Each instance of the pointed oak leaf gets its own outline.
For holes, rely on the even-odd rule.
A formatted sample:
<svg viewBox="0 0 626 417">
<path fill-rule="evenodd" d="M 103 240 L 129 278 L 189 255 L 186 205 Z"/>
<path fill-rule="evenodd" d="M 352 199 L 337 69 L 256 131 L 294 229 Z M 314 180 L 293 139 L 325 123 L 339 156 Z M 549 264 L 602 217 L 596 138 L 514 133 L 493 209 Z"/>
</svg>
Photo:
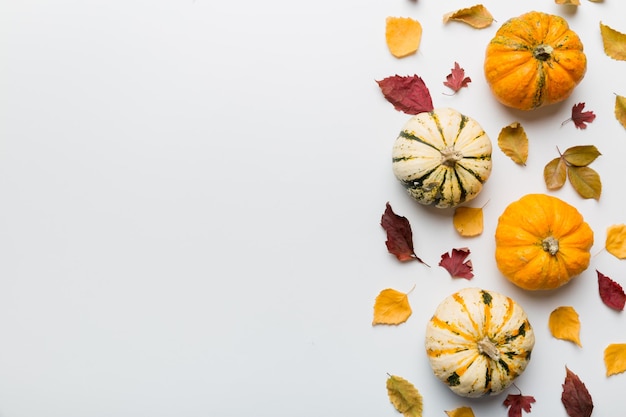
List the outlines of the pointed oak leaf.
<svg viewBox="0 0 626 417">
<path fill-rule="evenodd" d="M 460 407 L 453 410 L 447 411 L 445 411 L 448 416 L 449 417 L 475 417 L 475 415 L 473 412 L 472 408 L 465 406 L 464 407 Z"/>
<path fill-rule="evenodd" d="M 556 190 L 561 188 L 565 183 L 567 176 L 567 167 L 565 162 L 562 157 L 557 157 L 552 160 L 545 166 L 544 171 L 544 180 L 549 191 L 550 190 Z"/>
<path fill-rule="evenodd" d="M 616 118 L 623 127 L 626 128 L 626 97 L 618 95 L 616 95 L 615 105 L 614 112 Z"/>
<path fill-rule="evenodd" d="M 563 389 L 561 399 L 567 413 L 571 417 L 590 417 L 592 413 L 594 405 L 590 394 L 585 385 L 578 376 L 566 367 L 566 377 L 564 382 L 562 385 Z"/>
<path fill-rule="evenodd" d="M 455 93 L 459 91 L 462 87 L 467 87 L 470 82 L 471 82 L 471 78 L 465 76 L 465 72 L 463 68 L 461 68 L 457 62 L 455 62 L 450 74 L 446 76 L 446 81 L 442 83 L 448 87 L 452 89 Z"/>
<path fill-rule="evenodd" d="M 513 160 L 516 163 L 520 165 L 525 165 L 528 157 L 528 138 L 522 125 L 518 122 L 514 122 L 509 125 L 501 129 L 498 138 L 498 144 L 503 153 Z"/>
<path fill-rule="evenodd" d="M 403 76 L 395 75 L 384 79 L 377 82 L 385 98 L 393 105 L 396 110 L 412 115 L 418 114 L 424 112 L 431 112 L 434 108 L 430 93 L 422 78 L 417 75 L 409 76 Z"/>
<path fill-rule="evenodd" d="M 386 202 L 386 208 L 381 218 L 381 225 L 386 232 L 387 236 L 386 245 L 388 250 L 391 254 L 395 255 L 398 260 L 403 262 L 407 261 L 416 260 L 421 263 L 425 264 L 415 253 L 413 243 L 412 230 L 409 222 L 407 218 L 394 213 L 390 204 Z"/>
<path fill-rule="evenodd" d="M 494 19 L 490 12 L 486 8 L 484 5 L 479 4 L 471 7 L 462 9 L 444 14 L 443 18 L 443 22 L 446 23 L 450 21 L 457 21 L 465 23 L 475 28 L 480 29 L 488 27 L 493 23 Z"/>
<path fill-rule="evenodd" d="M 483 211 L 482 207 L 468 207 L 460 206 L 455 209 L 453 217 L 453 224 L 458 233 L 462 236 L 467 237 L 473 237 L 482 234 L 484 227 Z"/>
<path fill-rule="evenodd" d="M 419 21 L 406 17 L 387 17 L 386 22 L 386 28 L 385 35 L 388 48 L 392 55 L 398 58 L 402 58 L 415 53 L 418 49 L 421 41 L 422 33 L 422 27 Z"/>
<path fill-rule="evenodd" d="M 571 117 L 560 124 L 563 125 L 568 122 L 573 121 L 576 128 L 582 129 L 586 129 L 587 126 L 586 123 L 590 123 L 595 120 L 596 116 L 592 111 L 583 111 L 586 103 L 582 102 L 574 105 L 572 109 Z"/>
<path fill-rule="evenodd" d="M 626 372 L 626 344 L 622 343 L 623 344 L 611 344 L 606 347 L 604 351 L 604 359 L 607 377 L 613 375 L 621 373 Z"/>
<path fill-rule="evenodd" d="M 605 249 L 611 254 L 619 259 L 626 259 L 626 224 L 616 224 L 608 227 L 607 230 L 605 245 Z"/>
<path fill-rule="evenodd" d="M 439 265 L 448 271 L 452 278 L 464 278 L 469 280 L 473 278 L 473 268 L 471 260 L 465 260 L 469 255 L 471 251 L 467 248 L 459 248 L 457 249 L 452 249 L 452 253 L 444 253 L 441 257 Z"/>
<path fill-rule="evenodd" d="M 579 315 L 572 306 L 561 306 L 552 311 L 549 317 L 549 321 L 548 325 L 551 333 L 555 338 L 570 341 L 575 343 L 580 347 L 582 347 L 579 334 L 580 332 L 580 324 Z"/>
<path fill-rule="evenodd" d="M 527 396 L 520 394 L 508 394 L 506 398 L 503 403 L 504 406 L 509 407 L 508 417 L 522 417 L 522 410 L 527 413 L 531 413 L 531 407 L 532 403 L 537 402 L 533 396 Z"/>
<path fill-rule="evenodd" d="M 574 146 L 567 149 L 562 155 L 562 156 L 569 166 L 574 166 L 582 167 L 588 165 L 597 159 L 601 154 L 597 148 L 593 145 L 581 145 L 579 146 Z"/>
<path fill-rule="evenodd" d="M 604 304 L 613 309 L 619 311 L 623 311 L 626 304 L 626 294 L 620 284 L 612 280 L 612 279 L 596 270 L 598 278 L 598 284 L 600 297 Z"/>
<path fill-rule="evenodd" d="M 568 179 L 577 193 L 582 197 L 586 199 L 592 199 L 599 200 L 602 190 L 602 185 L 599 174 L 594 170 L 585 166 L 580 167 L 578 166 L 568 166 Z"/>
<path fill-rule="evenodd" d="M 398 412 L 402 413 L 406 417 L 422 417 L 423 401 L 422 396 L 412 383 L 401 377 L 394 375 L 390 375 L 387 380 L 386 385 L 389 399 Z"/>
<path fill-rule="evenodd" d="M 600 22 L 600 27 L 603 44 L 606 55 L 616 60 L 626 60 L 626 34 L 619 32 Z"/>
</svg>

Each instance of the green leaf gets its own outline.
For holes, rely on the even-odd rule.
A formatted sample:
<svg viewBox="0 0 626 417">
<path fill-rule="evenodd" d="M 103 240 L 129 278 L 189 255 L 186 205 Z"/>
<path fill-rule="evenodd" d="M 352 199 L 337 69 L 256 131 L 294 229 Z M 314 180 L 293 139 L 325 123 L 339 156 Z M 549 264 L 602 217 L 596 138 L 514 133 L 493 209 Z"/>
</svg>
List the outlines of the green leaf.
<svg viewBox="0 0 626 417">
<path fill-rule="evenodd" d="M 422 397 L 418 390 L 413 385 L 413 384 L 399 376 L 390 375 L 386 383 L 389 399 L 396 409 L 406 417 L 422 417 L 423 402 Z"/>
<path fill-rule="evenodd" d="M 599 201 L 602 189 L 602 186 L 599 174 L 594 170 L 588 167 L 584 167 L 570 166 L 568 170 L 568 178 L 573 187 L 581 197 L 587 199 L 592 198 Z"/>
<path fill-rule="evenodd" d="M 593 162 L 597 157 L 601 155 L 597 148 L 593 145 L 584 145 L 582 146 L 575 146 L 567 149 L 562 155 L 565 160 L 570 166 L 581 167 L 586 166 Z"/>
<path fill-rule="evenodd" d="M 545 166 L 544 171 L 544 179 L 548 190 L 556 190 L 561 188 L 565 183 L 567 176 L 567 167 L 565 162 L 563 158 L 557 157 L 551 161 Z"/>
</svg>

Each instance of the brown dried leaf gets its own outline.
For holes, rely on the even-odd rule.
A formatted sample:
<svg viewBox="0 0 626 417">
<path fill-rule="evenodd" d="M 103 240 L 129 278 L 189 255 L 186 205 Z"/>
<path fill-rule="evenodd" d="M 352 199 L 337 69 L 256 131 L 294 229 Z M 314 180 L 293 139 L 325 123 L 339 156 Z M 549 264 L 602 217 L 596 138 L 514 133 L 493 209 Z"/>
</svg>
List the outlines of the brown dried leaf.
<svg viewBox="0 0 626 417">
<path fill-rule="evenodd" d="M 566 377 L 563 386 L 562 396 L 561 399 L 569 417 L 590 417 L 593 410 L 593 403 L 592 398 L 585 385 L 576 374 L 571 371 L 566 366 Z"/>
<path fill-rule="evenodd" d="M 626 34 L 619 32 L 600 22 L 600 28 L 605 54 L 616 60 L 626 60 Z"/>
<path fill-rule="evenodd" d="M 582 348 L 579 335 L 580 331 L 580 322 L 578 314 L 572 306 L 561 306 L 552 311 L 549 317 L 549 329 L 554 338 L 573 342 Z"/>
<path fill-rule="evenodd" d="M 602 185 L 599 174 L 594 170 L 585 166 L 580 167 L 578 166 L 570 166 L 568 169 L 568 178 L 573 187 L 581 197 L 588 199 L 592 198 L 596 200 L 599 200 L 602 190 Z"/>
<path fill-rule="evenodd" d="M 514 122 L 509 125 L 501 129 L 498 138 L 498 144 L 503 153 L 513 160 L 516 163 L 520 165 L 525 165 L 528 157 L 528 138 L 524 129 L 519 122 Z"/>
<path fill-rule="evenodd" d="M 567 167 L 565 162 L 563 158 L 557 157 L 551 161 L 545 166 L 544 171 L 544 179 L 548 190 L 556 190 L 561 188 L 565 183 L 567 176 Z"/>
<path fill-rule="evenodd" d="M 613 375 L 625 372 L 626 370 L 626 344 L 622 343 L 623 344 L 611 344 L 606 347 L 604 351 L 604 359 L 607 377 Z"/>
<path fill-rule="evenodd" d="M 577 166 L 579 167 L 586 166 L 593 162 L 597 157 L 601 155 L 598 149 L 593 145 L 582 145 L 580 146 L 574 146 L 569 148 L 564 152 L 562 156 L 565 160 L 570 166 Z"/>
<path fill-rule="evenodd" d="M 618 95 L 616 95 L 615 108 L 614 110 L 616 119 L 617 119 L 624 128 L 626 128 L 626 97 Z"/>
<path fill-rule="evenodd" d="M 480 29 L 488 27 L 493 23 L 494 19 L 490 12 L 486 8 L 483 4 L 479 4 L 471 7 L 460 9 L 456 11 L 444 14 L 443 18 L 443 22 L 446 23 L 450 21 L 457 21 L 465 23 L 475 28 Z"/>
<path fill-rule="evenodd" d="M 387 17 L 386 22 L 386 31 L 385 33 L 387 45 L 391 54 L 398 58 L 402 58 L 415 53 L 418 49 L 421 41 L 422 33 L 422 27 L 419 21 L 406 17 Z"/>
<path fill-rule="evenodd" d="M 412 313 L 412 310 L 408 300 L 408 294 L 389 288 L 380 292 L 376 298 L 374 306 L 374 316 L 372 325 L 386 324 L 387 325 L 397 325 L 406 321 Z"/>
<path fill-rule="evenodd" d="M 626 259 L 626 224 L 618 224 L 616 225 L 612 225 L 607 228 L 605 246 L 605 250 L 619 259 Z"/>
<path fill-rule="evenodd" d="M 402 413 L 406 417 L 422 417 L 423 401 L 422 396 L 413 384 L 401 377 L 393 375 L 390 375 L 386 383 L 389 399 L 398 412 Z"/>
<path fill-rule="evenodd" d="M 453 217 L 453 224 L 458 233 L 462 236 L 467 237 L 473 237 L 482 234 L 484 228 L 483 213 L 483 209 L 480 207 L 476 208 L 472 207 L 456 207 Z"/>
<path fill-rule="evenodd" d="M 475 417 L 475 415 L 470 407 L 464 406 L 466 407 L 460 407 L 453 410 L 447 411 L 445 411 L 448 416 L 451 417 Z"/>
</svg>

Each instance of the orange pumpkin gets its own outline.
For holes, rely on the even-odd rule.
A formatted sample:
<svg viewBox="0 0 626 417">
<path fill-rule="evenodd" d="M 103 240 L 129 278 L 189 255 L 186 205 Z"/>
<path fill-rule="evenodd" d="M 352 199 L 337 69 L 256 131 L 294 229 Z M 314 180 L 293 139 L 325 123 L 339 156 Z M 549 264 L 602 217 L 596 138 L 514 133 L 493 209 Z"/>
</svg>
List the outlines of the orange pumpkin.
<svg viewBox="0 0 626 417">
<path fill-rule="evenodd" d="M 528 194 L 508 206 L 499 218 L 495 233 L 496 250 L 495 255 L 497 265 L 502 274 L 519 287 L 529 290 L 545 290 L 558 288 L 588 268 L 590 261 L 590 250 L 593 244 L 593 231 L 575 207 L 555 197 L 543 194 Z"/>
<path fill-rule="evenodd" d="M 587 62 L 580 39 L 576 33 L 570 29 L 566 20 L 559 16 L 533 11 L 508 20 L 498 30 L 495 36 L 487 46 L 484 64 L 484 71 L 487 82 L 496 98 L 504 105 L 521 110 L 531 110 L 542 106 L 559 102 L 567 98 L 585 75 Z"/>
</svg>

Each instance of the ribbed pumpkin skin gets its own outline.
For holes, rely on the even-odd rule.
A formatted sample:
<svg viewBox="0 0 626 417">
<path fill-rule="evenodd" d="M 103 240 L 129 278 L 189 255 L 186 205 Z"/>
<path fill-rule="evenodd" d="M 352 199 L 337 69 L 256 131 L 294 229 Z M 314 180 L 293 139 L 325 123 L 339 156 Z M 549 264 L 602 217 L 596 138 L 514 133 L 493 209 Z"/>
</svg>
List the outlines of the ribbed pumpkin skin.
<svg viewBox="0 0 626 417">
<path fill-rule="evenodd" d="M 466 288 L 446 298 L 437 308 L 432 318 L 427 325 L 425 343 L 427 355 L 435 375 L 458 395 L 466 397 L 480 397 L 488 394 L 495 395 L 506 389 L 527 367 L 535 341 L 534 332 L 523 309 L 512 299 L 499 293 L 475 288 Z M 489 345 L 495 348 L 486 352 L 483 347 Z"/>
<path fill-rule="evenodd" d="M 504 22 L 487 46 L 484 65 L 486 79 L 495 97 L 504 105 L 521 110 L 530 110 L 543 106 L 559 102 L 567 98 L 584 77 L 586 70 L 587 62 L 582 43 L 576 33 L 570 29 L 566 20 L 559 16 L 538 12 L 530 12 Z"/>
<path fill-rule="evenodd" d="M 392 166 L 394 174 L 401 182 L 413 198 L 424 205 L 433 205 L 440 208 L 453 207 L 463 202 L 473 199 L 482 190 L 483 184 L 490 176 L 492 165 L 491 155 L 492 151 L 491 141 L 480 125 L 473 119 L 449 108 L 442 108 L 419 114 L 411 117 L 403 128 L 394 144 L 392 152 Z"/>
<path fill-rule="evenodd" d="M 576 208 L 555 197 L 542 194 L 528 194 L 508 206 L 499 218 L 495 234 L 496 247 L 495 256 L 497 265 L 502 274 L 519 287 L 529 290 L 548 290 L 557 288 L 565 284 L 588 268 L 590 261 L 590 252 L 594 239 L 593 231 Z M 558 242 L 558 251 L 551 253 L 555 246 L 550 247 L 550 237 Z"/>
</svg>

